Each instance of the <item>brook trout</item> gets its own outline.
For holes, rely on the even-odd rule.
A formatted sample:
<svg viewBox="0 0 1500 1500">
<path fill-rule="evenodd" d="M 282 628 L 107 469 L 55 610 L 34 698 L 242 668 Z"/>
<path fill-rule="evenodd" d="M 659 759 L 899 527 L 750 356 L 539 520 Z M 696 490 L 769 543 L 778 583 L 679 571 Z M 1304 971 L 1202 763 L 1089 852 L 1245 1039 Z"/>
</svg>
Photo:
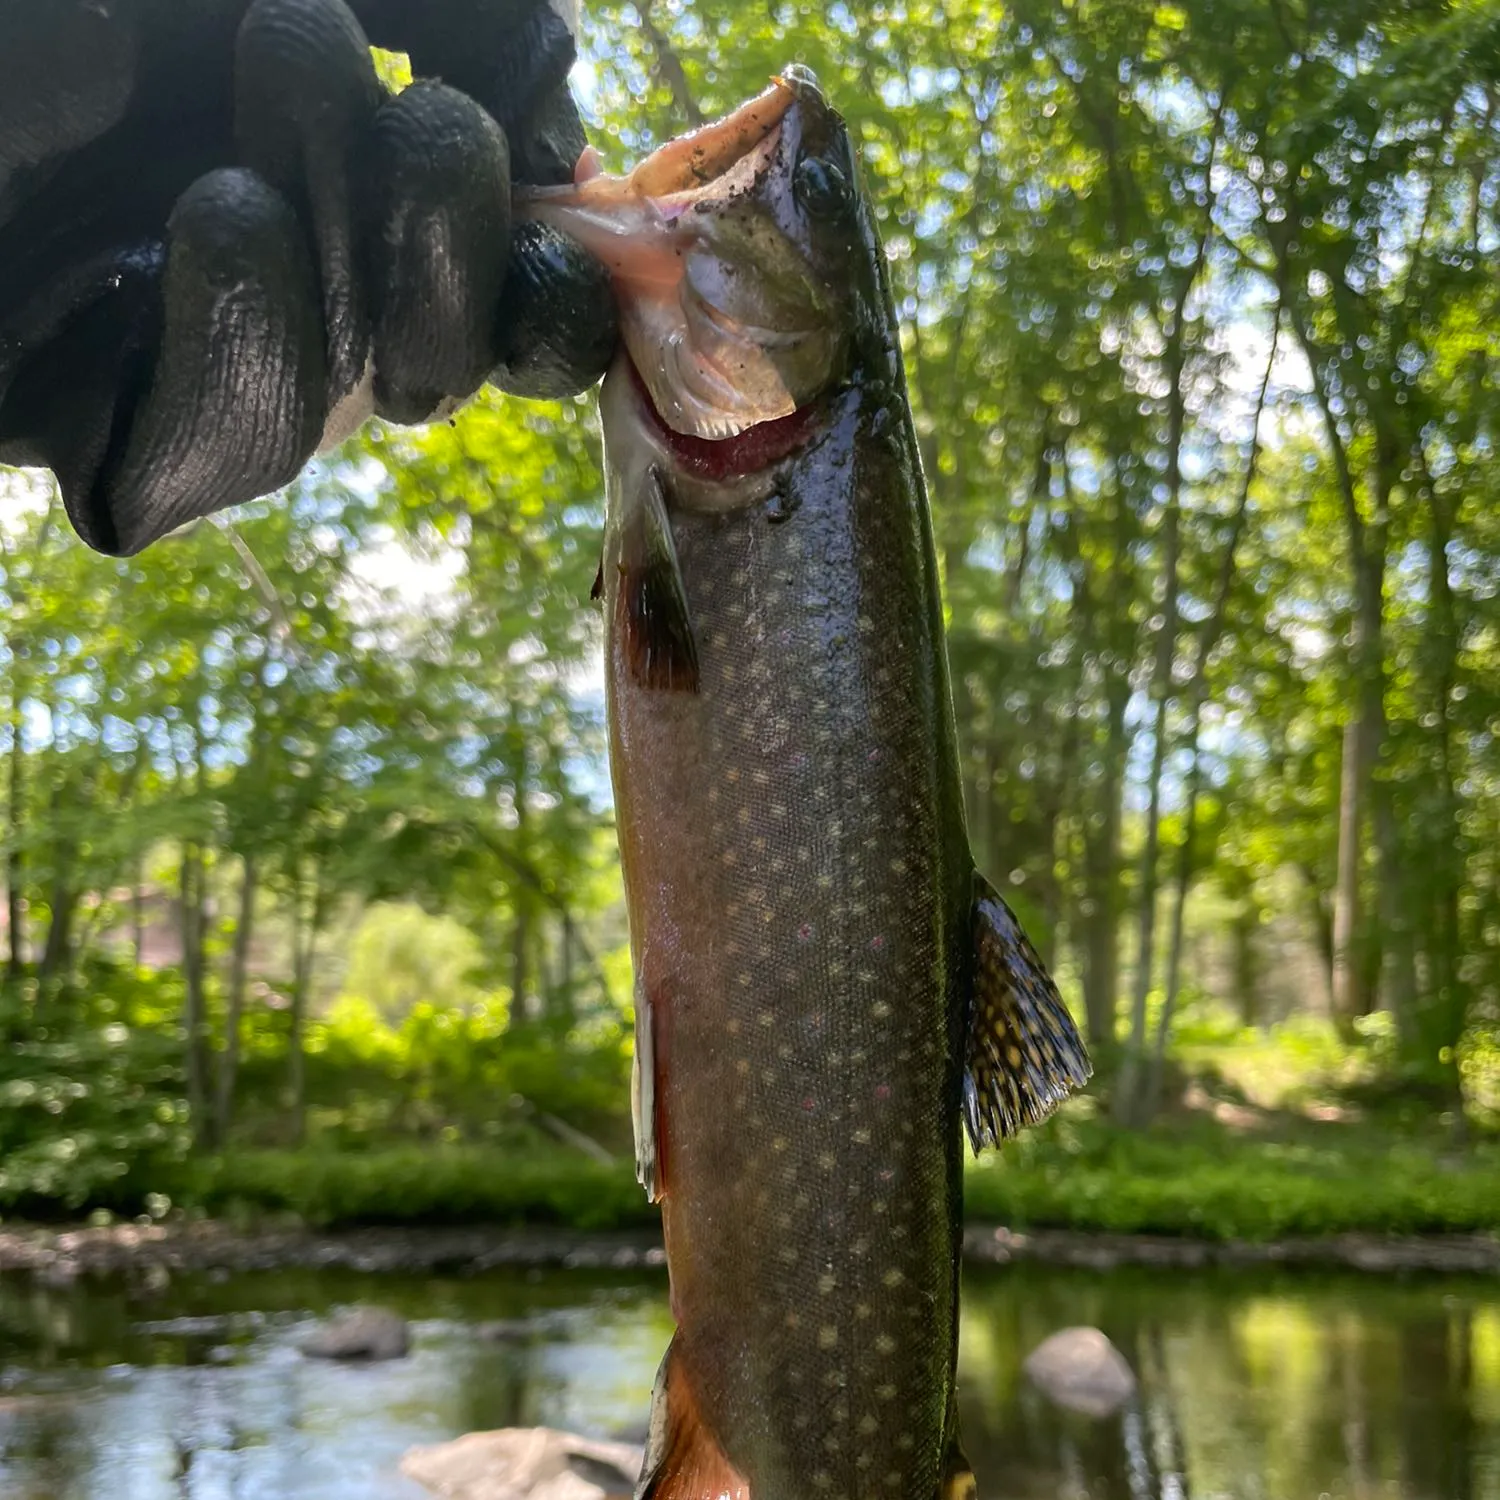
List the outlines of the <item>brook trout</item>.
<svg viewBox="0 0 1500 1500">
<path fill-rule="evenodd" d="M 723 121 L 668 145 L 630 174 L 536 195 L 529 211 L 579 239 L 614 270 L 625 346 L 601 391 L 608 482 L 603 591 L 611 758 L 636 981 L 635 1111 L 640 1179 L 662 1206 L 676 1332 L 657 1377 L 642 1500 L 937 1500 L 971 1493 L 974 1482 L 958 1445 L 954 1402 L 962 1196 L 961 1118 L 977 1150 L 1045 1116 L 1090 1070 L 1070 1016 L 1007 906 L 976 873 L 966 837 L 934 548 L 884 259 L 847 130 L 806 70 L 788 69 L 768 91 Z"/>
</svg>

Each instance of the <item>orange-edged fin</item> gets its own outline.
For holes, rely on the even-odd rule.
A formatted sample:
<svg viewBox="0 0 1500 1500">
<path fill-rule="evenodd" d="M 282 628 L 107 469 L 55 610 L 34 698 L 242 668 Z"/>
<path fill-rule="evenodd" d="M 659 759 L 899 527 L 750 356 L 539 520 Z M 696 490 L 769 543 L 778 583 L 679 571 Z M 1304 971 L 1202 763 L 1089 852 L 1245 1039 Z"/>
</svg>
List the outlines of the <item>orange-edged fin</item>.
<svg viewBox="0 0 1500 1500">
<path fill-rule="evenodd" d="M 626 661 L 634 679 L 642 688 L 697 693 L 699 684 L 698 654 L 660 476 L 654 468 L 644 478 L 644 493 L 627 523 L 620 550 L 617 619 Z"/>
<path fill-rule="evenodd" d="M 1092 1071 L 1081 1037 L 1053 982 L 1011 910 L 986 881 L 977 875 L 973 916 L 975 953 L 974 978 L 965 1080 L 965 1113 L 971 1141 L 976 1152 L 1046 1118 L 1072 1091 L 1086 1083 Z"/>
<path fill-rule="evenodd" d="M 641 1477 L 636 1490 L 636 1500 L 750 1500 L 749 1484 L 735 1469 L 704 1425 L 674 1337 L 660 1366 L 653 1395 L 648 1439 Z"/>
<path fill-rule="evenodd" d="M 977 1500 L 977 1482 L 970 1463 L 963 1452 L 958 1440 L 955 1422 L 948 1438 L 938 1500 Z"/>
<path fill-rule="evenodd" d="M 647 988 L 638 981 L 635 992 L 635 1023 L 631 1098 L 636 1158 L 637 1178 L 652 1202 L 658 1202 L 665 1191 L 662 1153 L 663 1139 L 660 1123 L 659 1067 L 655 1007 Z"/>
</svg>

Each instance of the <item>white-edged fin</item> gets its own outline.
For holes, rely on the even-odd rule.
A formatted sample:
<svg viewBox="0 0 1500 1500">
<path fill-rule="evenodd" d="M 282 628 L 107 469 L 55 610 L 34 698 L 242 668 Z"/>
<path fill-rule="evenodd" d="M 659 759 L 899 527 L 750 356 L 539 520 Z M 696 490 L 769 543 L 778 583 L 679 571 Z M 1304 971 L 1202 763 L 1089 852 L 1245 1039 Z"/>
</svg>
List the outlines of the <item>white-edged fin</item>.
<svg viewBox="0 0 1500 1500">
<path fill-rule="evenodd" d="M 984 878 L 976 873 L 973 915 L 974 975 L 964 1087 L 966 1123 L 975 1152 L 1043 1120 L 1075 1089 L 1086 1083 L 1092 1072 L 1081 1037 L 1053 982 L 1014 914 Z"/>
<path fill-rule="evenodd" d="M 658 1164 L 656 1082 L 653 1021 L 650 1001 L 644 987 L 638 981 L 635 988 L 635 1022 L 631 1098 L 635 1146 L 637 1178 L 652 1202 L 658 1202 L 661 1197 Z"/>
</svg>

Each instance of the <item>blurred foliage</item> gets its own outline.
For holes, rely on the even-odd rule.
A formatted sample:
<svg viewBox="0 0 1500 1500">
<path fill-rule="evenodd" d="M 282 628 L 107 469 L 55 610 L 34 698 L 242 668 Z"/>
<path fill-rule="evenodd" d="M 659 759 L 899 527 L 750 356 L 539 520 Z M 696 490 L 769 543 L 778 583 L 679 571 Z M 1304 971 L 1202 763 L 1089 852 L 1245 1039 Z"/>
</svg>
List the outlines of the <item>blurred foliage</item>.
<svg viewBox="0 0 1500 1500">
<path fill-rule="evenodd" d="M 611 166 L 756 90 L 790 55 L 812 66 L 849 117 L 887 242 L 943 573 L 966 799 L 977 862 L 1015 899 L 1086 1023 L 1113 1121 L 1145 1132 L 1119 1143 L 1094 1119 L 1082 1157 L 1048 1134 L 975 1176 L 979 1204 L 1000 1213 L 1215 1232 L 1339 1222 L 1457 1224 L 1481 1214 L 1488 1158 L 1459 1173 L 1361 1167 L 1354 1118 L 1380 1141 L 1487 1133 L 1500 1115 L 1500 468 L 1495 461 L 1500 303 L 1500 12 L 1491 0 L 1351 0 L 1300 11 L 1237 0 L 881 7 L 675 1 L 590 7 L 581 87 Z M 194 527 L 133 560 L 99 559 L 75 543 L 48 488 L 15 475 L 1 520 L 0 785 L 9 958 L 0 1075 L 0 1206 L 144 1201 L 196 1149 L 222 1173 L 202 1202 L 246 1198 L 341 1217 L 335 1147 L 351 1155 L 349 1203 L 375 1204 L 392 1141 L 392 1187 L 427 1205 L 486 1150 L 520 1154 L 544 1140 L 626 1156 L 630 985 L 607 787 L 593 581 L 601 520 L 599 443 L 590 399 L 527 405 L 490 395 L 426 430 L 368 429 L 278 497 Z M 1264 1117 L 1286 1114 L 1345 1143 L 1351 1181 L 1286 1160 L 1255 1155 Z M 309 1140 L 316 1166 L 247 1154 Z M 1181 1135 L 1180 1173 L 1154 1166 L 1169 1125 Z M 1193 1119 L 1247 1147 L 1194 1146 Z M 448 1163 L 422 1185 L 417 1144 Z M 233 1184 L 257 1160 L 260 1187 Z"/>
<path fill-rule="evenodd" d="M 1495 1232 L 1500 1226 L 1500 1151 L 1493 1142 L 1453 1158 L 1428 1142 L 1380 1129 L 1307 1132 L 1261 1139 L 1208 1123 L 1126 1133 L 1098 1120 L 1062 1119 L 1043 1127 L 1012 1148 L 970 1166 L 965 1187 L 969 1219 L 1013 1226 L 1253 1240 L 1359 1232 L 1398 1235 Z"/>
<path fill-rule="evenodd" d="M 434 1223 L 551 1224 L 589 1231 L 651 1225 L 657 1216 L 640 1193 L 631 1164 L 603 1165 L 560 1150 L 533 1147 L 527 1150 L 390 1148 L 365 1154 L 263 1151 L 197 1161 L 180 1179 L 179 1194 L 189 1206 L 223 1216 L 285 1212 L 316 1225 Z"/>
</svg>

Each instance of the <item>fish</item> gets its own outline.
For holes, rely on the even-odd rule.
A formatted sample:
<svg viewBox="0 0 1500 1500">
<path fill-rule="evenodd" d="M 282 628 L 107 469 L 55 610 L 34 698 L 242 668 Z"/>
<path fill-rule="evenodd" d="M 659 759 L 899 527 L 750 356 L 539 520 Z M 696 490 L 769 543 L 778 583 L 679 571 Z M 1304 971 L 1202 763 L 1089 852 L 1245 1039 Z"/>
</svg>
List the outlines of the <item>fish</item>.
<svg viewBox="0 0 1500 1500">
<path fill-rule="evenodd" d="M 965 1129 L 976 1152 L 1043 1118 L 1090 1076 L 1085 1050 L 1065 1004 L 1009 907 L 975 868 L 966 833 L 936 554 L 885 259 L 849 129 L 808 70 L 793 66 L 727 118 L 668 143 L 629 173 L 533 193 L 524 211 L 575 239 L 610 268 L 619 304 L 622 346 L 600 390 L 606 488 L 602 596 L 610 761 L 636 987 L 632 1102 L 638 1175 L 661 1211 L 676 1330 L 656 1378 L 639 1500 L 964 1500 L 976 1487 L 959 1439 L 955 1397 Z"/>
</svg>

